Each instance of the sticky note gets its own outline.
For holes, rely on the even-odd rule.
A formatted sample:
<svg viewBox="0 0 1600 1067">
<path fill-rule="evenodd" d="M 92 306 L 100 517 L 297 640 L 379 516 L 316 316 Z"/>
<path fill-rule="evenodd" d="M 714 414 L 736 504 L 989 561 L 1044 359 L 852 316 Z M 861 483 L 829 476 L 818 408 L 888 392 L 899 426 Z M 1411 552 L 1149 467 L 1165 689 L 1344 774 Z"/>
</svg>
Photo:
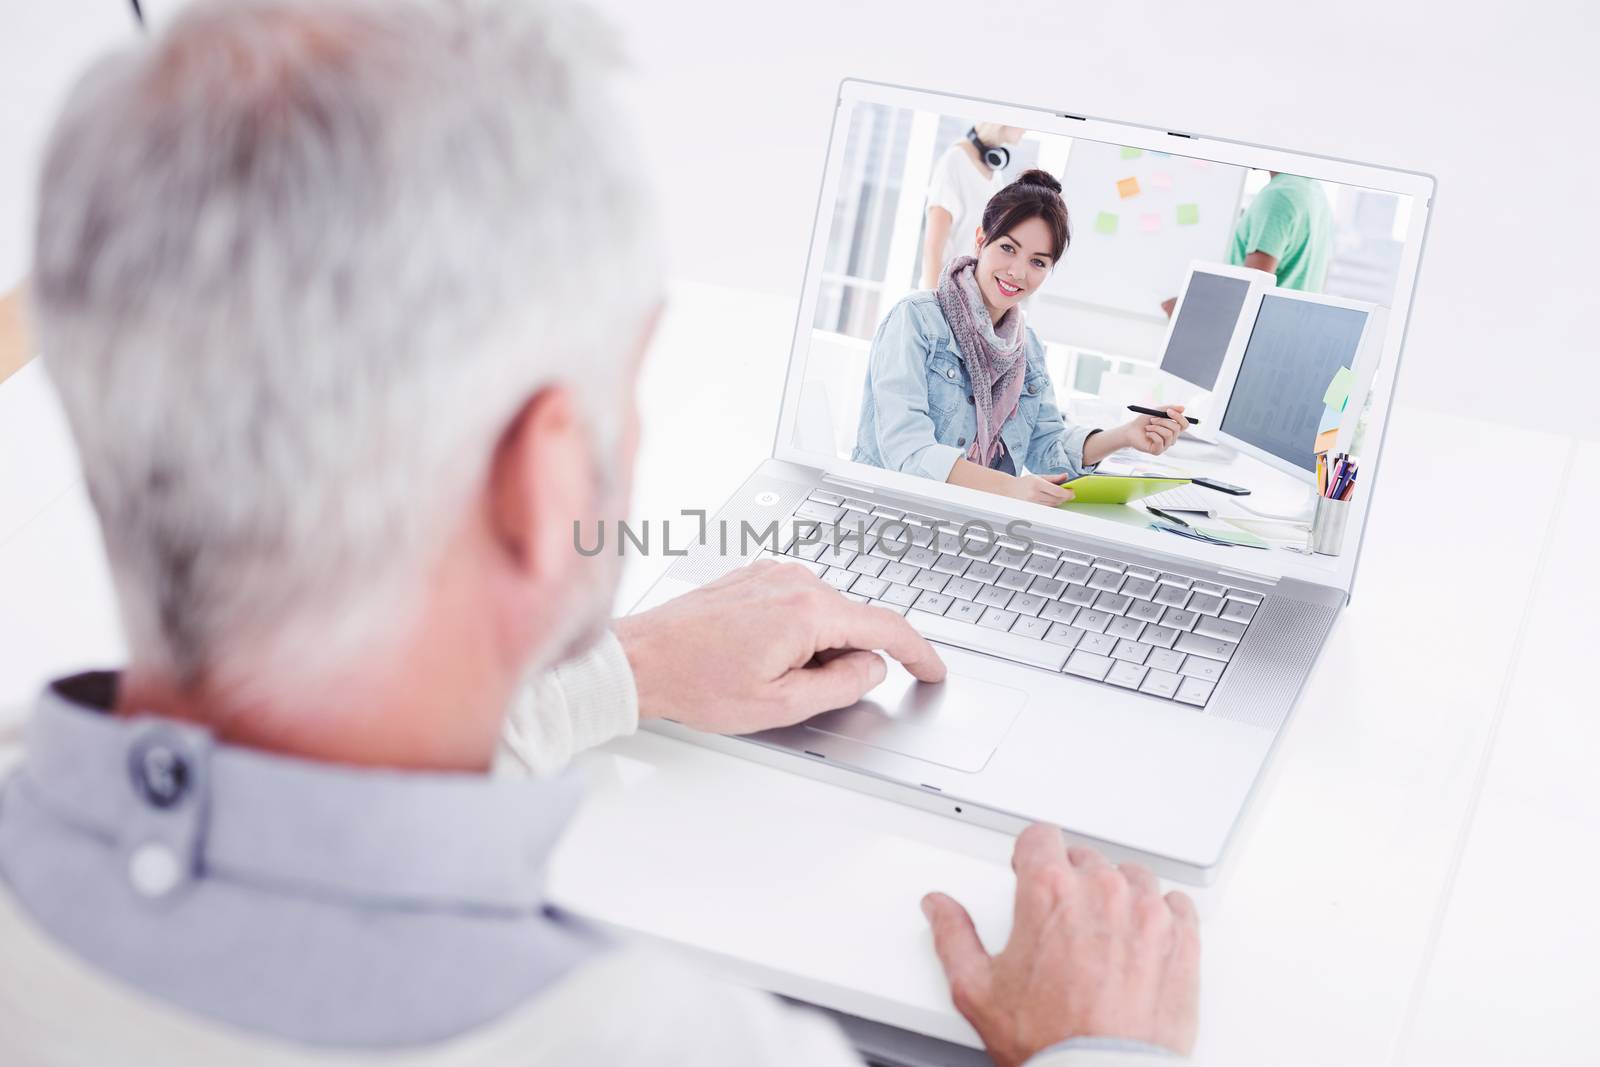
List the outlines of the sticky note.
<svg viewBox="0 0 1600 1067">
<path fill-rule="evenodd" d="M 1120 151 L 1120 157 L 1124 160 L 1131 160 L 1139 158 L 1143 153 L 1142 149 L 1130 147 L 1122 147 Z"/>
<path fill-rule="evenodd" d="M 1194 225 L 1199 223 L 1199 205 L 1191 203 L 1177 204 L 1176 217 L 1178 225 Z"/>
<path fill-rule="evenodd" d="M 1147 233 L 1152 233 L 1159 232 L 1161 227 L 1159 214 L 1151 213 L 1145 213 L 1140 216 L 1140 221 L 1141 229 Z"/>
<path fill-rule="evenodd" d="M 1106 235 L 1113 235 L 1117 232 L 1119 216 L 1113 213 L 1102 211 L 1097 214 L 1095 225 L 1095 232 Z"/>
<path fill-rule="evenodd" d="M 1173 186 L 1173 176 L 1168 172 L 1158 172 L 1150 176 L 1149 180 L 1152 187 L 1158 190 L 1170 190 Z"/>
<path fill-rule="evenodd" d="M 1339 428 L 1342 422 L 1342 408 L 1326 405 L 1318 426 L 1319 435 Z"/>
<path fill-rule="evenodd" d="M 1120 198 L 1125 199 L 1138 195 L 1140 191 L 1140 187 L 1136 178 L 1132 177 L 1128 177 L 1117 181 L 1117 188 Z"/>
<path fill-rule="evenodd" d="M 1347 367 L 1341 367 L 1336 373 L 1327 388 L 1322 398 L 1324 404 L 1342 411 L 1347 403 L 1353 382 L 1353 371 Z"/>
</svg>

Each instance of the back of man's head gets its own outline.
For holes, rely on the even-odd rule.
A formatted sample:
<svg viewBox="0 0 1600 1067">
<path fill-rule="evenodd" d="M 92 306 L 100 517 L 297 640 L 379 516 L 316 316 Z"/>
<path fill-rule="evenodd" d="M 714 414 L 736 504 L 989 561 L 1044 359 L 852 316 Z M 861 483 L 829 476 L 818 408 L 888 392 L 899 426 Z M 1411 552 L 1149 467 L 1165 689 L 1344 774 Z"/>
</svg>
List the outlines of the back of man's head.
<svg viewBox="0 0 1600 1067">
<path fill-rule="evenodd" d="M 238 0 L 199 3 L 152 43 L 102 60 L 79 83 L 54 131 L 42 179 L 33 293 L 45 364 L 61 392 L 103 529 L 134 662 L 179 680 L 228 679 L 255 669 L 312 669 L 380 632 L 403 609 L 462 506 L 481 485 L 497 437 L 534 390 L 561 380 L 586 398 L 602 450 L 631 344 L 660 294 L 646 207 L 605 83 L 612 57 L 604 29 L 571 8 L 486 0 Z"/>
</svg>

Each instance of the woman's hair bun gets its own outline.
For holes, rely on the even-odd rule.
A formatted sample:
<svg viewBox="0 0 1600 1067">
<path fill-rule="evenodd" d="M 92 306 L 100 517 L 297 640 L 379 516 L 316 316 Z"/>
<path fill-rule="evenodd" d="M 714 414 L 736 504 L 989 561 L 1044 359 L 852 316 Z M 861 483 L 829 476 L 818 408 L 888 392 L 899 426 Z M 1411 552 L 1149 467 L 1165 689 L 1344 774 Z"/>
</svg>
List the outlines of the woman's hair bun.
<svg viewBox="0 0 1600 1067">
<path fill-rule="evenodd" d="M 1016 180 L 1015 184 L 1039 186 L 1058 194 L 1062 192 L 1062 184 L 1052 175 L 1043 169 L 1033 168 L 1022 173 Z"/>
</svg>

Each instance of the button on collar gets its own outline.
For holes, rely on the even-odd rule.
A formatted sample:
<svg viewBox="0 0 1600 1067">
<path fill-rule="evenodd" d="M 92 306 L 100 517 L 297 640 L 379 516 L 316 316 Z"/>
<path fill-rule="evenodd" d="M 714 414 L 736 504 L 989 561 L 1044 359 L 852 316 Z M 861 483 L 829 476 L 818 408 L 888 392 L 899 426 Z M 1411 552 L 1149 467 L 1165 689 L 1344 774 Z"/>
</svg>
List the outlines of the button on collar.
<svg viewBox="0 0 1600 1067">
<path fill-rule="evenodd" d="M 156 808 L 167 809 L 179 803 L 190 790 L 191 773 L 187 760 L 175 743 L 159 734 L 143 737 L 129 749 L 130 770 L 135 789 L 144 800 Z"/>
</svg>

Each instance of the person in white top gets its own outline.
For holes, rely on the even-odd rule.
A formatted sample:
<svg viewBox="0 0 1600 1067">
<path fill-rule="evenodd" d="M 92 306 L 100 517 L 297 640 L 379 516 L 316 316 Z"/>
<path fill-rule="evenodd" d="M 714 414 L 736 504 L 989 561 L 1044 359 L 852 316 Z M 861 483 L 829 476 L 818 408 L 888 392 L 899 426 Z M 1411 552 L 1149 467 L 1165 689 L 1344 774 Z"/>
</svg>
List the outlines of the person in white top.
<svg viewBox="0 0 1600 1067">
<path fill-rule="evenodd" d="M 934 165 L 927 193 L 926 218 L 920 285 L 925 289 L 935 288 L 946 264 L 957 256 L 972 254 L 983 211 L 990 197 L 1006 184 L 1003 173 L 1009 154 L 1006 146 L 1017 144 L 1024 132 L 1023 128 L 992 123 L 979 123 L 946 149 Z"/>
<path fill-rule="evenodd" d="M 31 289 L 45 366 L 61 395 L 103 534 L 130 656 L 123 669 L 58 680 L 39 696 L 21 743 L 0 754 L 0 1040 L 7 1065 L 226 1064 L 849 1064 L 854 1054 L 828 1022 L 611 941 L 543 900 L 543 875 L 577 783 L 563 776 L 490 774 L 495 765 L 540 773 L 654 715 L 715 731 L 755 731 L 851 704 L 886 675 L 880 649 L 932 684 L 945 675 L 935 650 L 892 611 L 851 603 L 793 564 L 756 564 L 645 614 L 607 624 L 617 560 L 579 552 L 574 526 L 625 513 L 638 432 L 634 393 L 663 288 L 641 173 L 611 100 L 609 34 L 581 9 L 512 0 L 200 0 L 156 38 L 98 62 L 70 94 L 45 152 Z M 991 956 L 959 903 L 933 892 L 922 901 L 955 1002 L 1001 1067 L 1133 1064 L 1193 1045 L 1199 942 L 1193 905 L 1136 865 L 1114 865 L 1039 825 L 1016 842 L 1017 905 L 1009 944 Z"/>
</svg>

